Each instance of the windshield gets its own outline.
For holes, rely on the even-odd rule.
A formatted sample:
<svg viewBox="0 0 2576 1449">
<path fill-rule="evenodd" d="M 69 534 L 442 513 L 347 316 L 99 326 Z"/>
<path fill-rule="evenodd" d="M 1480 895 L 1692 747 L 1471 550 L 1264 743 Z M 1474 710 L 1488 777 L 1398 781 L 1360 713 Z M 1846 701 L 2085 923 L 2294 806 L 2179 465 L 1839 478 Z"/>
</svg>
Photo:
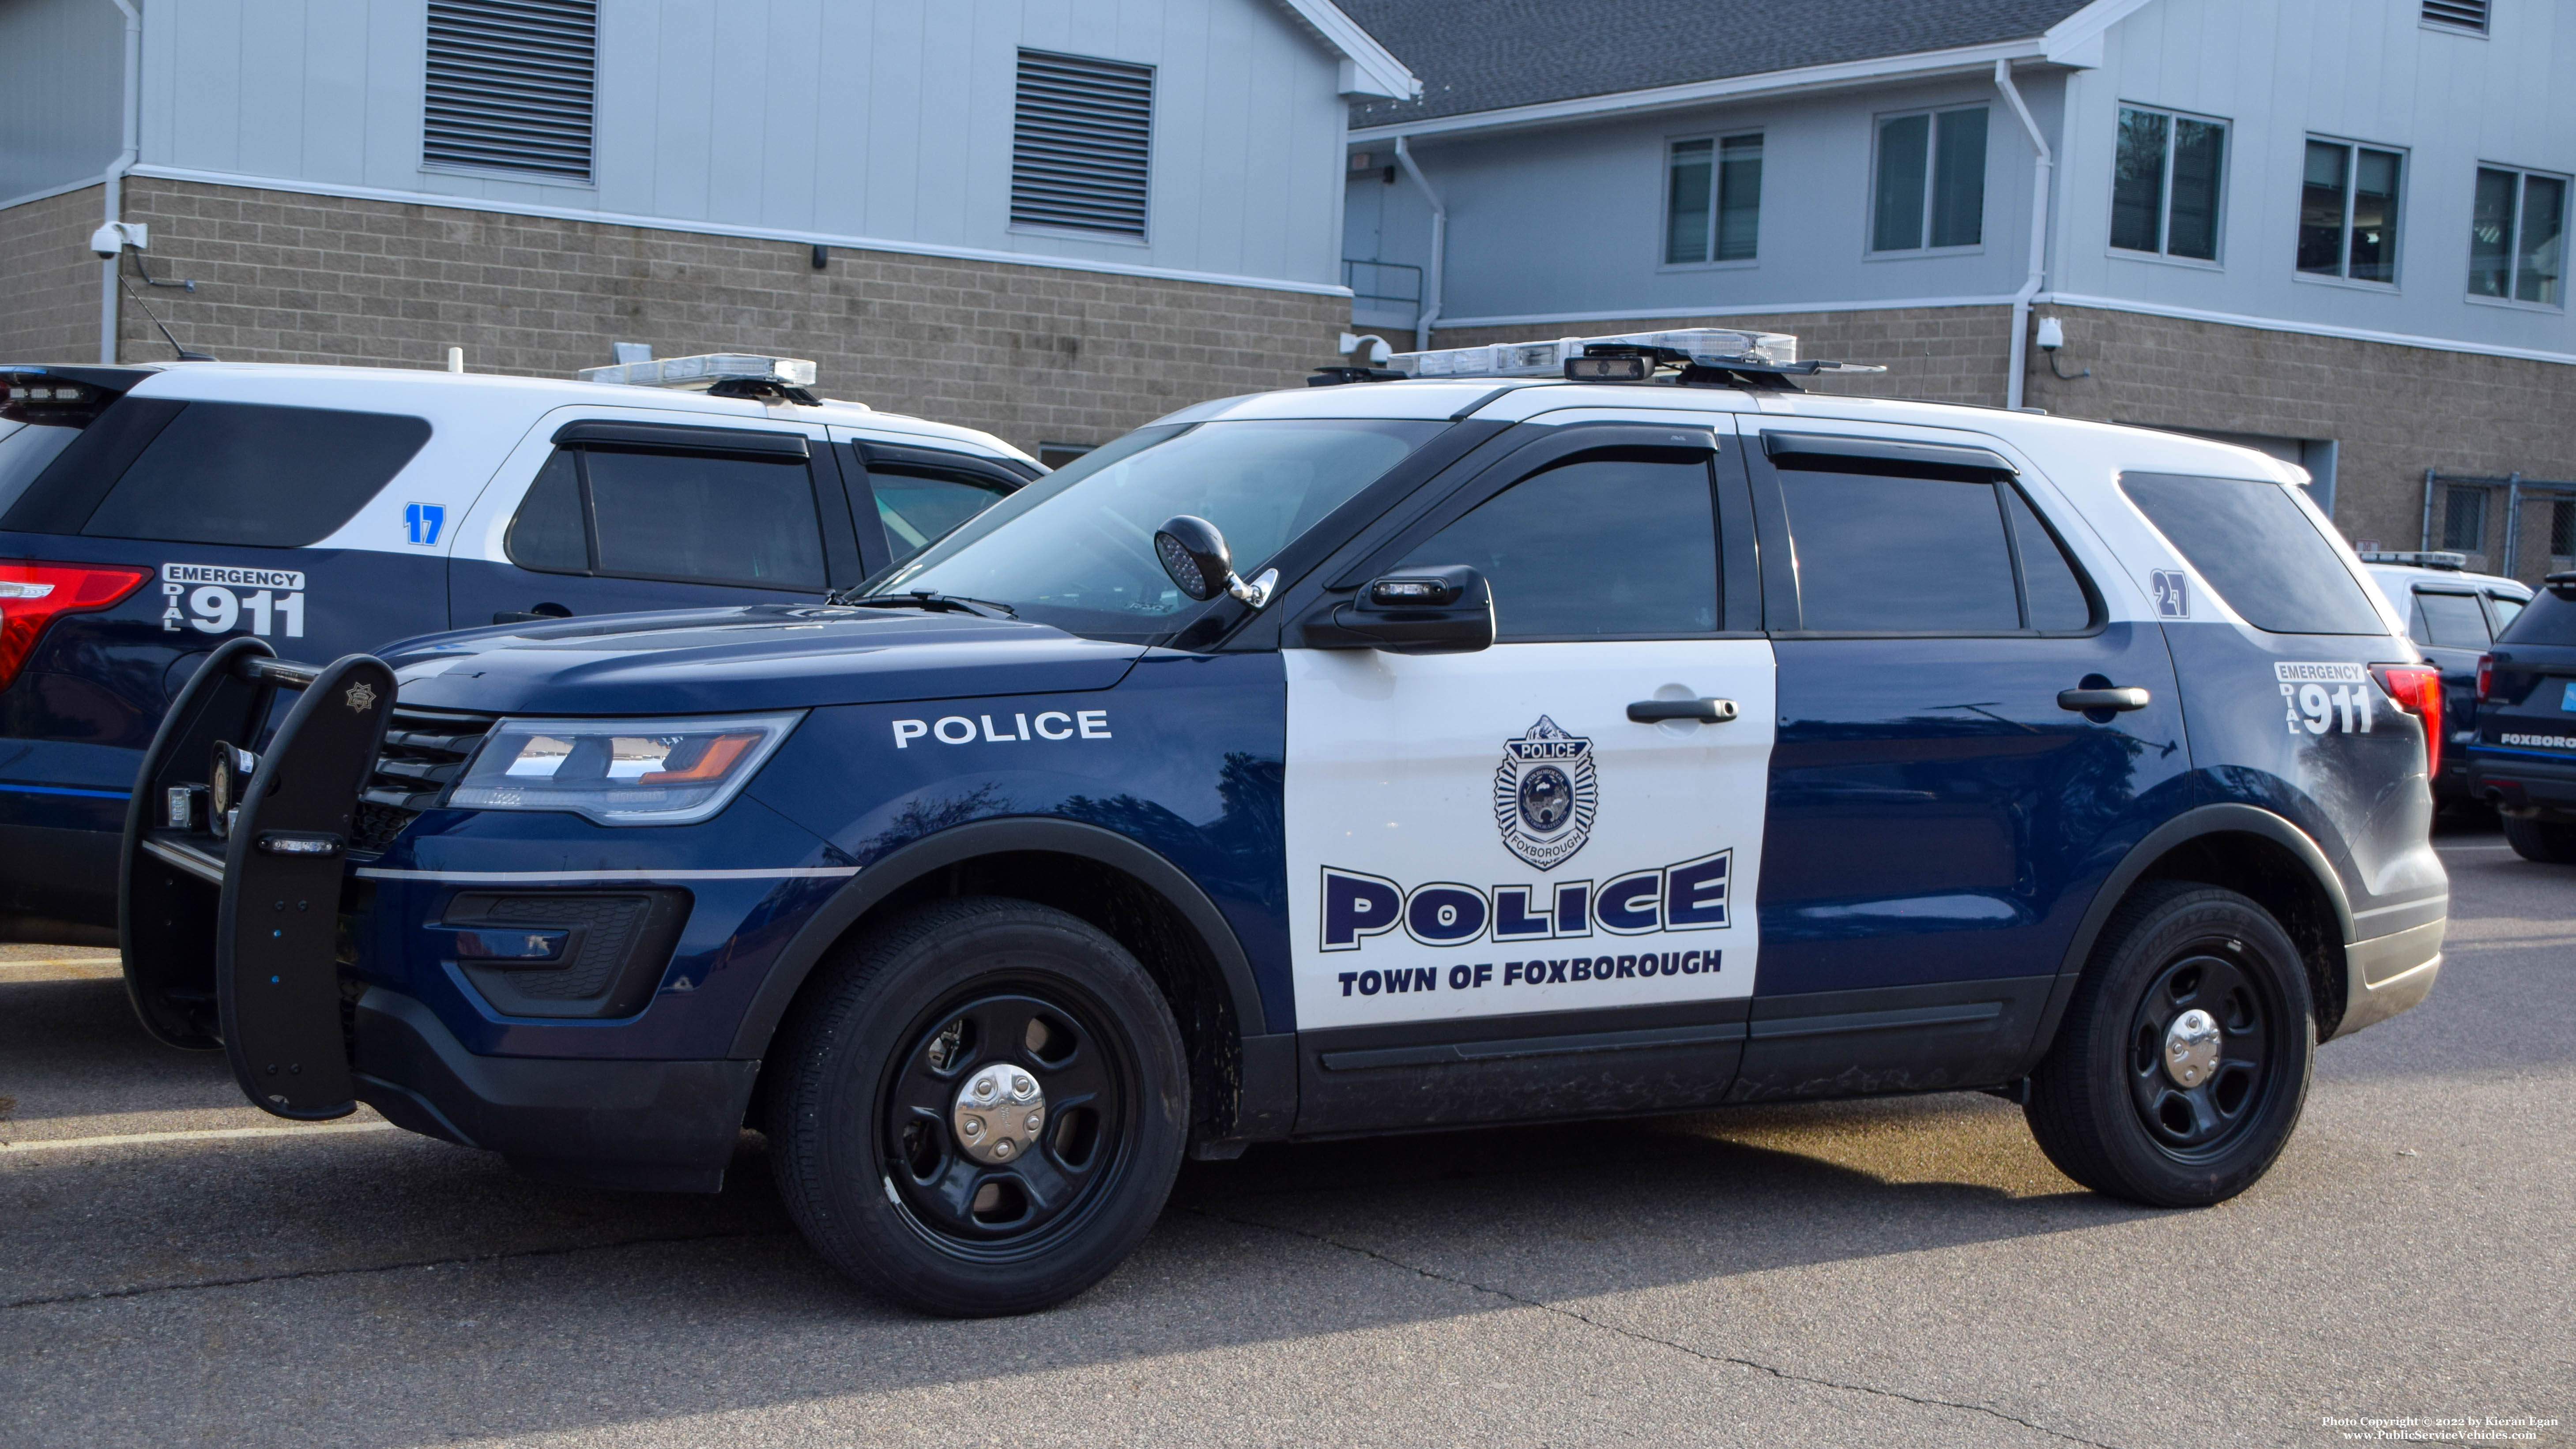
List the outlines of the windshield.
<svg viewBox="0 0 2576 1449">
<path fill-rule="evenodd" d="M 1152 535 L 1177 513 L 1204 517 L 1223 532 L 1240 575 L 1255 578 L 1282 550 L 1448 425 L 1418 420 L 1249 420 L 1147 427 L 1086 455 L 981 514 L 869 588 L 872 595 L 926 591 L 1005 604 L 1018 614 L 1086 635 L 1143 639 L 1168 632 L 1174 619 L 1200 607 L 1173 584 L 1156 557 Z"/>
</svg>

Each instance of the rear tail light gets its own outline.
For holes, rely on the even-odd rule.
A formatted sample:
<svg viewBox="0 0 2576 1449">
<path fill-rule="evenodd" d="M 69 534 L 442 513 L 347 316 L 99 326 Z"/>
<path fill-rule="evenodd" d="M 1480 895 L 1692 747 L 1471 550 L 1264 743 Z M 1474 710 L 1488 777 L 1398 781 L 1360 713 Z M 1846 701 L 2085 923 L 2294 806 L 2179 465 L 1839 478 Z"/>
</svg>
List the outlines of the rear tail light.
<svg viewBox="0 0 2576 1449">
<path fill-rule="evenodd" d="M 2442 681 L 2438 669 L 2423 665 L 2388 665 L 2377 667 L 2374 672 L 2385 690 L 2399 707 L 2422 720 L 2425 736 L 2427 778 L 2438 778 L 2444 711 Z M 2481 673 L 2482 683 L 2485 671 L 2482 662 Z"/>
<path fill-rule="evenodd" d="M 2488 701 L 2491 697 L 2493 670 L 2493 655 L 2481 655 L 2476 666 L 2476 699 L 2482 704 Z"/>
<path fill-rule="evenodd" d="M 145 568 L 0 560 L 0 690 L 12 684 L 46 628 L 58 617 L 108 608 L 123 600 L 152 576 Z"/>
</svg>

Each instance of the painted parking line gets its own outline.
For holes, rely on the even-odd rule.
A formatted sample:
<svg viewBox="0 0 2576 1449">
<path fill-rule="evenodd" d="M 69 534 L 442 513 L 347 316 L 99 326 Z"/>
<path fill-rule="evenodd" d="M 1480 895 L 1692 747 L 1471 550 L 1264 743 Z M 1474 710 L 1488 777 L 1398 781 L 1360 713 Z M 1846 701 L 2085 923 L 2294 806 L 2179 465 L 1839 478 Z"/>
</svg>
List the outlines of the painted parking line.
<svg viewBox="0 0 2576 1449">
<path fill-rule="evenodd" d="M 313 1135 L 375 1132 L 394 1130 L 394 1124 L 382 1121 L 275 1128 L 264 1127 L 153 1132 L 0 1143 L 0 1154 L 36 1152 L 99 1147 L 110 1147 L 253 1138 L 294 1139 Z"/>
<path fill-rule="evenodd" d="M 122 976 L 121 959 L 114 956 L 76 958 L 0 959 L 0 983 L 28 983 L 116 979 Z"/>
</svg>

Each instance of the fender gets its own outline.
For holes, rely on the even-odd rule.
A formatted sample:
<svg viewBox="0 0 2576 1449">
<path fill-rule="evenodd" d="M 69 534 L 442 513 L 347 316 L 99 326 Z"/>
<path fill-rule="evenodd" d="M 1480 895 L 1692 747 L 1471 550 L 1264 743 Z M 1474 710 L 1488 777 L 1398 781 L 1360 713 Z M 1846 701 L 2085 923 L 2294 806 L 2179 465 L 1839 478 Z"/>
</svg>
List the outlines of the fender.
<svg viewBox="0 0 2576 1449">
<path fill-rule="evenodd" d="M 2324 851 L 2310 835 L 2280 815 L 2241 803 L 2215 803 L 2186 810 L 2154 829 L 2131 848 L 2104 880 L 2071 939 L 2056 976 L 2029 1051 L 2030 1066 L 2046 1053 L 2094 948 L 2111 915 L 2148 868 L 2172 850 L 2194 839 L 2221 834 L 2253 834 L 2283 847 L 2302 862 L 2328 898 L 2335 915 L 2341 943 L 2349 946 L 2357 935 L 2348 895 Z"/>
<path fill-rule="evenodd" d="M 735 1059 L 760 1058 L 806 977 L 834 943 L 869 910 L 913 882 L 937 870 L 978 857 L 1007 853 L 1046 852 L 1081 857 L 1126 872 L 1163 897 L 1191 925 L 1216 961 L 1245 1042 L 1267 1034 L 1266 1019 L 1249 961 L 1229 922 L 1194 881 L 1161 855 L 1126 836 L 1097 826 L 1056 818 L 1026 817 L 973 821 L 908 844 L 868 867 L 811 914 L 779 956 L 737 1030 L 728 1055 Z"/>
</svg>

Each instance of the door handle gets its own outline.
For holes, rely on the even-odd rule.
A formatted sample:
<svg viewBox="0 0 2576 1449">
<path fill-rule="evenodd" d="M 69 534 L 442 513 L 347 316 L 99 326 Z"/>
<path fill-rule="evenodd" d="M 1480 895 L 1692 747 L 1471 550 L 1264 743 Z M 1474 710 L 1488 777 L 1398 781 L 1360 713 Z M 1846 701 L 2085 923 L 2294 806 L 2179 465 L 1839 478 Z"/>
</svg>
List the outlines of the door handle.
<svg viewBox="0 0 2576 1449">
<path fill-rule="evenodd" d="M 2062 709 L 2077 712 L 2100 710 L 2120 712 L 2134 711 L 2147 707 L 2151 701 L 2150 691 L 2142 687 L 2070 688 L 2057 694 L 2057 702 Z"/>
<path fill-rule="evenodd" d="M 1721 723 L 1734 720 L 1739 712 L 1735 701 L 1721 698 L 1699 698 L 1678 700 L 1652 700 L 1633 702 L 1627 706 L 1626 715 L 1631 722 L 1652 723 L 1671 721 L 1688 721 L 1702 723 Z"/>
</svg>

